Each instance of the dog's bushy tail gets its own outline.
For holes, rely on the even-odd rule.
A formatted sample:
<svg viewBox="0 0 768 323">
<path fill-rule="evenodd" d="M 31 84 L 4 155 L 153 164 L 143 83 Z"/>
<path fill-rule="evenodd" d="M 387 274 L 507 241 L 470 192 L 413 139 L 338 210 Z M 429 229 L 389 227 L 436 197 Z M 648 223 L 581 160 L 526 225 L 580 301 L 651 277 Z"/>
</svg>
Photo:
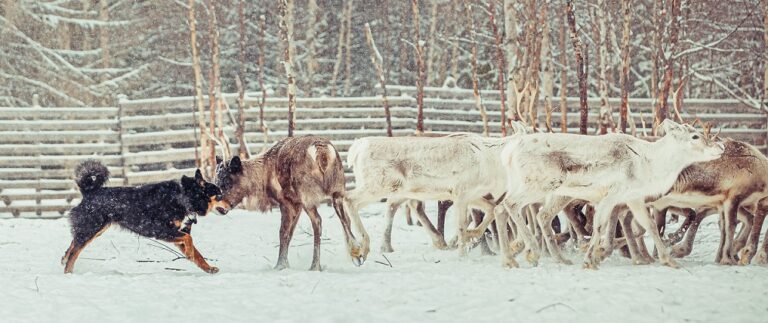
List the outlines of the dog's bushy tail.
<svg viewBox="0 0 768 323">
<path fill-rule="evenodd" d="M 100 161 L 89 159 L 80 163 L 75 170 L 75 180 L 82 194 L 90 193 L 99 189 L 109 180 L 109 170 Z"/>
</svg>

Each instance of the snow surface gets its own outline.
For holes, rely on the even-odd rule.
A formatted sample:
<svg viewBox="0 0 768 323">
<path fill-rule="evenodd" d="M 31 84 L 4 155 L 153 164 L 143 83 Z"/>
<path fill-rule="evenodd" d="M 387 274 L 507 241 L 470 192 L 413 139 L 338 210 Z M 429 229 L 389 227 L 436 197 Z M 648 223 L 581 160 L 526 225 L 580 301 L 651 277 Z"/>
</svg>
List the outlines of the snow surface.
<svg viewBox="0 0 768 323">
<path fill-rule="evenodd" d="M 714 217 L 703 224 L 692 255 L 680 261 L 683 269 L 676 270 L 655 265 L 634 266 L 616 254 L 596 271 L 556 264 L 546 257 L 533 269 L 520 257 L 522 269 L 504 270 L 497 256 L 481 256 L 476 248 L 464 259 L 454 251 L 435 250 L 421 227 L 406 226 L 402 215 L 396 217 L 393 234 L 395 252 L 384 257 L 378 250 L 383 229 L 383 203 L 363 209 L 364 222 L 372 238 L 372 251 L 363 267 L 355 267 L 346 255 L 340 224 L 329 207 L 322 207 L 323 225 L 322 261 L 324 272 L 308 272 L 312 254 L 311 226 L 305 215 L 300 221 L 289 254 L 291 270 L 273 271 L 277 254 L 279 218 L 277 210 L 269 214 L 236 210 L 225 216 L 209 215 L 192 228 L 197 248 L 222 271 L 215 275 L 205 274 L 194 265 L 157 246 L 156 242 L 112 228 L 83 251 L 72 275 L 65 275 L 59 261 L 70 241 L 68 219 L 50 220 L 9 219 L 0 221 L 0 322 L 401 322 L 408 321 L 473 322 L 604 322 L 611 321 L 634 322 L 764 322 L 768 311 L 768 268 L 759 266 L 729 267 L 712 264 L 719 235 Z M 581 254 L 569 249 L 564 255 L 580 264 Z M 436 215 L 436 204 L 429 202 L 427 212 Z M 453 219 L 449 213 L 448 230 Z"/>
</svg>

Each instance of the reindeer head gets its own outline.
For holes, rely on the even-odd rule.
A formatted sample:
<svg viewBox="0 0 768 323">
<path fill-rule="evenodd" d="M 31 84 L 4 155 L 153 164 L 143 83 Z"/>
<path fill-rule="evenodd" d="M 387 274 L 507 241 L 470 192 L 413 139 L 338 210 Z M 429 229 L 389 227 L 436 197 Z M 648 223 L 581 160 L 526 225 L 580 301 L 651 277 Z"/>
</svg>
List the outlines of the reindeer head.
<svg viewBox="0 0 768 323">
<path fill-rule="evenodd" d="M 216 168 L 215 183 L 222 191 L 222 203 L 216 209 L 220 214 L 225 214 L 231 209 L 237 206 L 247 194 L 247 189 L 241 183 L 244 177 L 243 166 L 238 156 L 232 157 L 229 161 L 225 162 L 217 155 L 216 160 L 217 164 Z"/>
<path fill-rule="evenodd" d="M 667 119 L 659 125 L 665 136 L 660 141 L 669 142 L 671 150 L 670 153 L 685 157 L 690 163 L 710 161 L 721 157 L 725 148 L 722 143 L 711 139 L 706 135 L 701 133 L 690 125 L 686 124 L 679 124 Z"/>
</svg>

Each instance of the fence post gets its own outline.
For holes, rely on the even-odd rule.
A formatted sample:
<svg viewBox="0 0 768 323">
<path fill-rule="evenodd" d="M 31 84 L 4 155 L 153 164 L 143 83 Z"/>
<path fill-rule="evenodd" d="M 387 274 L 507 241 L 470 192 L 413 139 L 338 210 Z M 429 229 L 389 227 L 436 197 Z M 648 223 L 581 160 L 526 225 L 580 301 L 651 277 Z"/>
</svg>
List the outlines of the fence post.
<svg viewBox="0 0 768 323">
<path fill-rule="evenodd" d="M 118 135 L 120 146 L 120 156 L 122 171 L 123 181 L 123 185 L 127 186 L 129 183 L 128 175 L 129 167 L 126 162 L 126 155 L 129 151 L 123 140 L 124 130 L 123 126 L 122 121 L 124 115 L 123 102 L 124 101 L 128 100 L 127 96 L 123 94 L 117 94 L 118 122 L 117 124 L 118 128 Z"/>
</svg>

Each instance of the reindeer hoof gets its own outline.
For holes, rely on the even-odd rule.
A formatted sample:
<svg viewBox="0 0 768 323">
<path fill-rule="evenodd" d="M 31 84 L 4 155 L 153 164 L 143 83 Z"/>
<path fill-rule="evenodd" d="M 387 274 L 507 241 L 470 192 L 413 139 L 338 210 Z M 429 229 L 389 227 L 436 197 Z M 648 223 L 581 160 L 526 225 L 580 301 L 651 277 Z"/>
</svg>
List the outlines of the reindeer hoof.
<svg viewBox="0 0 768 323">
<path fill-rule="evenodd" d="M 599 268 L 597 264 L 592 262 L 586 262 L 583 264 L 583 268 L 585 269 L 598 270 Z"/>
<path fill-rule="evenodd" d="M 750 247 L 746 246 L 747 247 L 742 248 L 740 252 L 739 253 L 739 265 L 743 265 L 742 266 L 750 264 L 751 261 L 754 255 L 754 254 Z"/>
<path fill-rule="evenodd" d="M 312 264 L 310 268 L 309 267 L 309 271 L 316 271 L 318 272 L 322 271 L 322 266 L 321 266 L 318 264 Z"/>
<path fill-rule="evenodd" d="M 768 255 L 766 252 L 762 251 L 756 256 L 756 263 L 761 265 L 765 265 L 768 264 Z"/>
<path fill-rule="evenodd" d="M 632 261 L 634 265 L 648 265 L 651 263 L 648 259 L 642 258 L 637 258 L 639 259 L 635 259 Z"/>
<path fill-rule="evenodd" d="M 661 265 L 667 266 L 671 268 L 678 269 L 680 268 L 680 266 L 677 262 L 672 259 L 669 259 L 665 261 L 662 261 Z"/>
<path fill-rule="evenodd" d="M 736 265 L 737 262 L 733 259 L 729 257 L 724 257 L 726 258 L 721 258 L 719 262 L 720 265 L 724 265 L 731 266 Z"/>
<path fill-rule="evenodd" d="M 526 259 L 532 266 L 537 267 L 538 265 L 539 255 L 531 250 L 529 250 L 526 255 Z"/>
<path fill-rule="evenodd" d="M 458 248 L 458 239 L 457 237 L 453 237 L 448 243 L 448 248 L 450 249 L 454 249 Z"/>
<path fill-rule="evenodd" d="M 280 270 L 284 270 L 289 268 L 289 266 L 287 262 L 279 262 L 279 263 L 275 265 L 274 269 L 280 271 Z"/>
<path fill-rule="evenodd" d="M 691 250 L 686 246 L 682 246 L 678 247 L 677 245 L 672 247 L 671 251 L 671 255 L 676 258 L 681 258 L 686 256 L 690 254 Z"/>
<path fill-rule="evenodd" d="M 507 258 L 502 264 L 503 267 L 508 269 L 519 268 L 519 264 L 513 259 L 511 258 Z"/>
<path fill-rule="evenodd" d="M 434 241 L 433 242 L 433 246 L 437 249 L 442 250 L 446 250 L 450 249 L 447 243 L 442 239 Z"/>
<path fill-rule="evenodd" d="M 395 251 L 391 245 L 391 244 L 389 245 L 382 245 L 380 249 L 381 252 L 384 253 L 391 253 Z"/>
<path fill-rule="evenodd" d="M 519 254 L 524 248 L 524 244 L 523 242 L 518 240 L 519 241 L 513 241 L 510 246 L 509 248 L 513 254 Z"/>
<path fill-rule="evenodd" d="M 362 266 L 365 261 L 365 257 L 361 256 L 357 257 L 353 257 L 352 260 L 353 264 L 358 267 Z"/>
<path fill-rule="evenodd" d="M 215 267 L 211 266 L 213 267 L 211 267 L 206 270 L 205 271 L 210 274 L 215 274 L 219 272 L 219 268 Z"/>
<path fill-rule="evenodd" d="M 562 258 L 559 262 L 565 265 L 573 265 L 573 262 L 567 259 Z"/>
</svg>

